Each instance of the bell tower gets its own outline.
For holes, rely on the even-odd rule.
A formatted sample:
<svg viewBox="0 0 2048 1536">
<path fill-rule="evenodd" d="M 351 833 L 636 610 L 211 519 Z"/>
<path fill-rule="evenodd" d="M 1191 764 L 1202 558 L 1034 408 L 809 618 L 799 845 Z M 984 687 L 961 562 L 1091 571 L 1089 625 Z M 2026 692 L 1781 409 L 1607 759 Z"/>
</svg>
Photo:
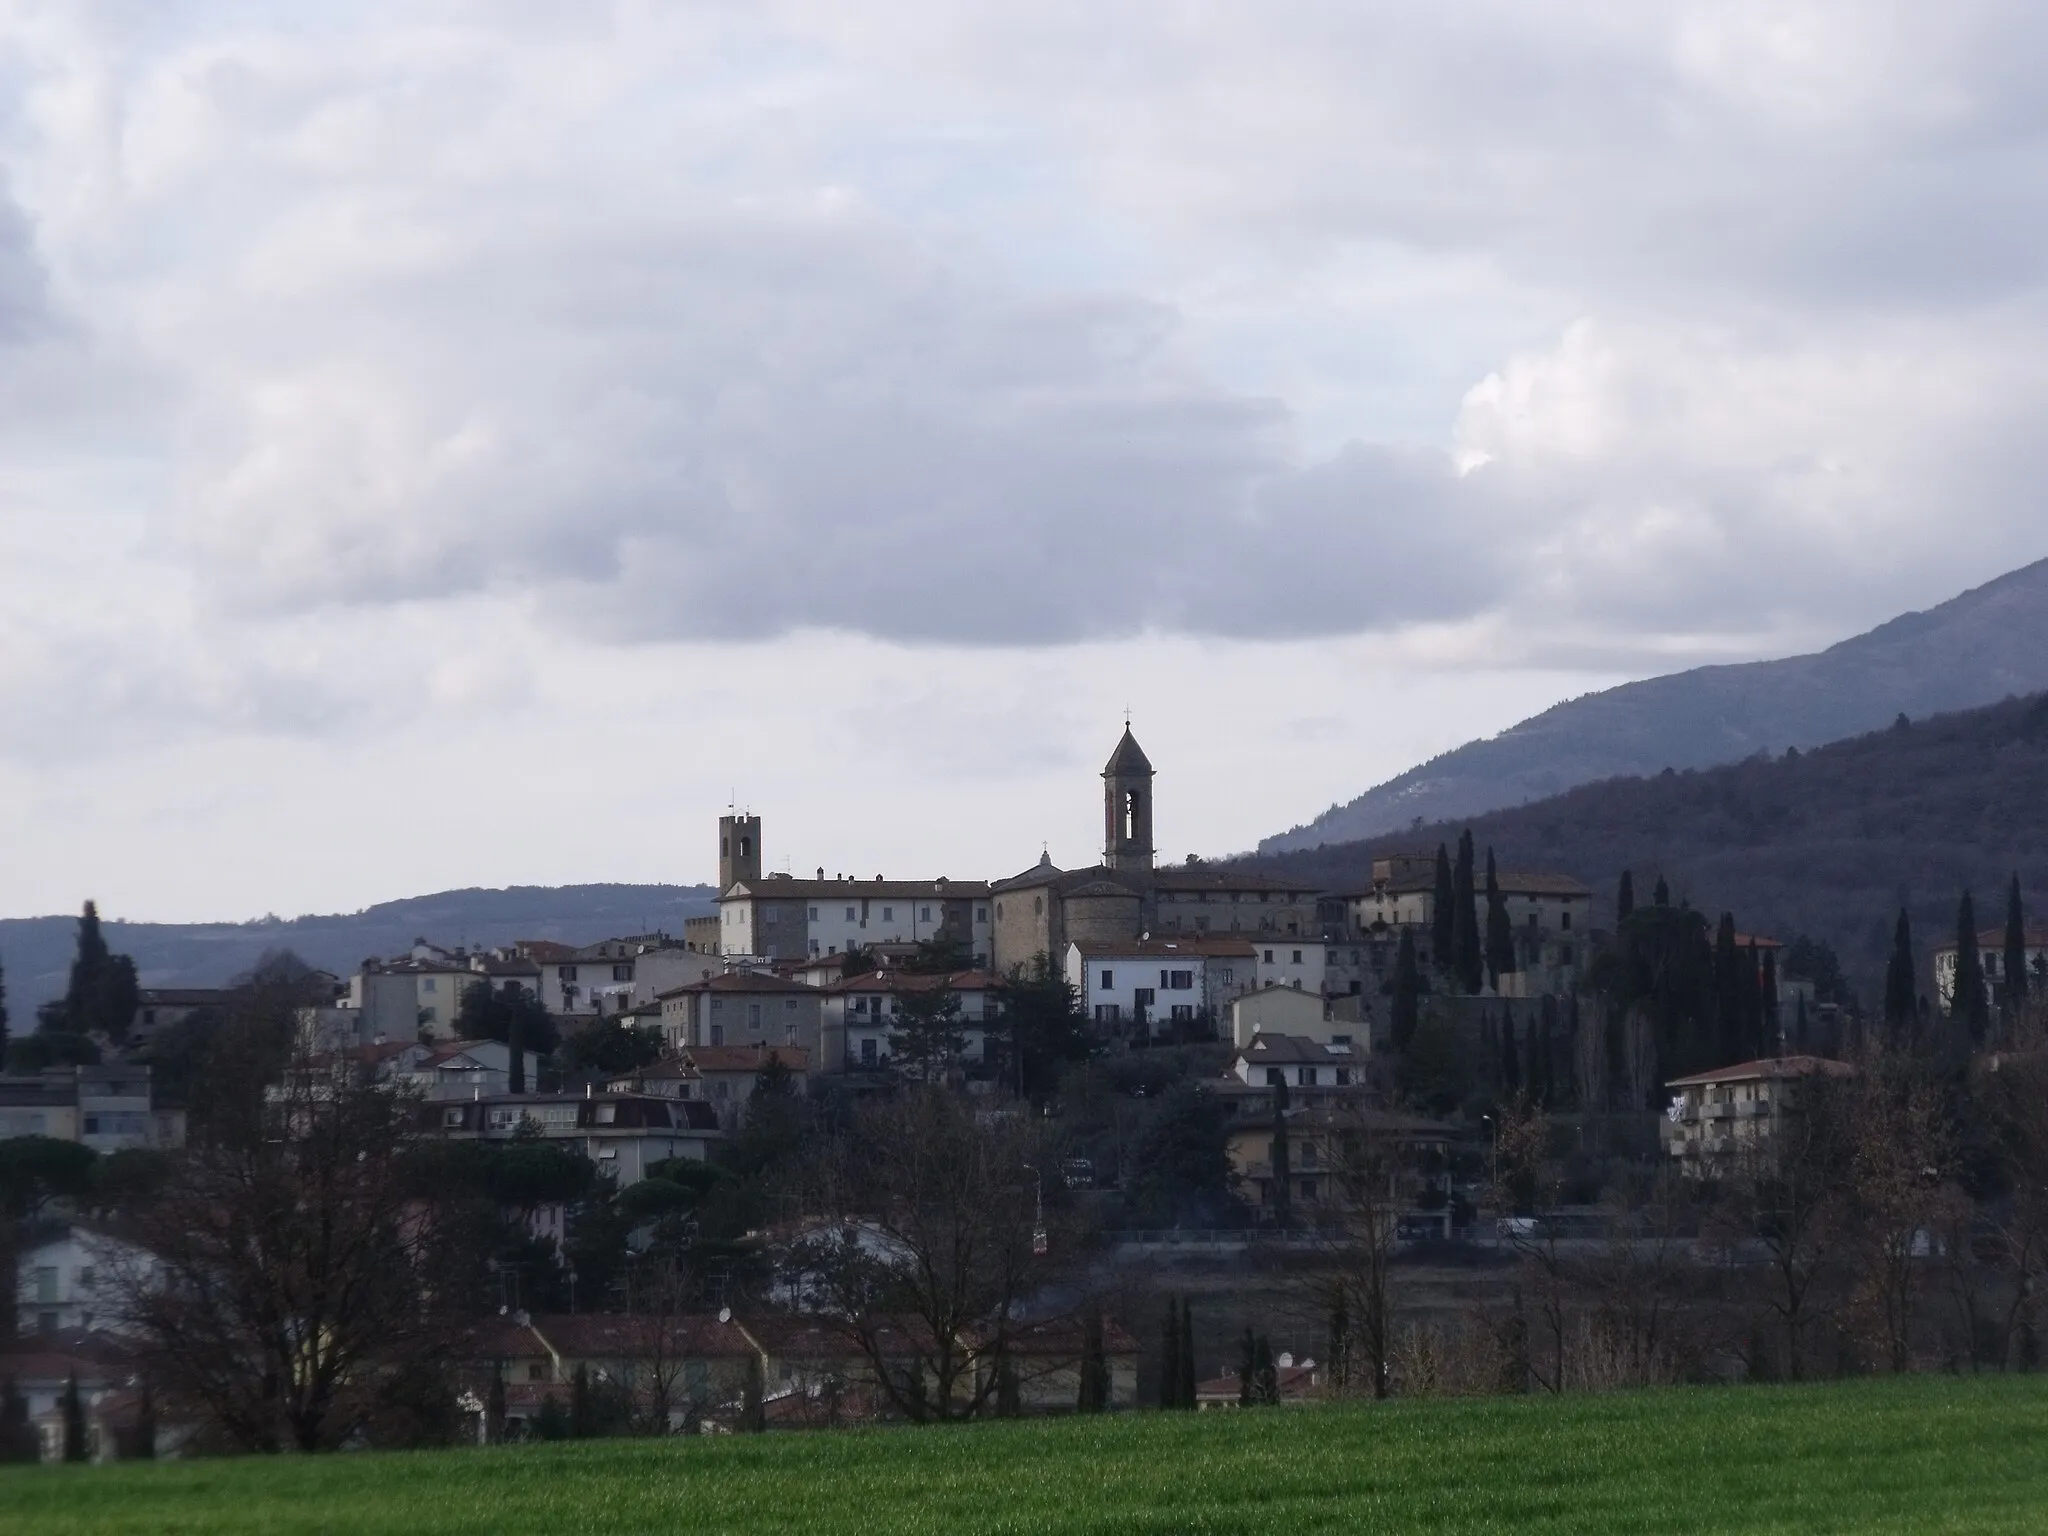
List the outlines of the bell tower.
<svg viewBox="0 0 2048 1536">
<path fill-rule="evenodd" d="M 1105 829 L 1104 862 L 1109 869 L 1124 871 L 1149 871 L 1153 868 L 1152 797 L 1154 770 L 1126 724 L 1125 731 L 1102 775 L 1105 782 Z"/>
<path fill-rule="evenodd" d="M 761 836 L 761 817 L 749 814 L 727 814 L 719 818 L 719 873 L 717 890 L 722 894 L 738 882 L 758 883 L 762 869 Z"/>
</svg>

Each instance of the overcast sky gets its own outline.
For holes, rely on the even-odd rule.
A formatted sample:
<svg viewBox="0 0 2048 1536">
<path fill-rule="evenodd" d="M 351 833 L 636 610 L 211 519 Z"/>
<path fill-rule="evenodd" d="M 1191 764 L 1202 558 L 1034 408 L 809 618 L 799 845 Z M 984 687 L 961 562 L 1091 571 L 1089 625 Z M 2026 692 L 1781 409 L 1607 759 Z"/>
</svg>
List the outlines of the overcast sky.
<svg viewBox="0 0 2048 1536">
<path fill-rule="evenodd" d="M 165 920 L 333 910 L 454 885 L 708 879 L 715 817 L 733 795 L 763 815 L 771 865 L 978 878 L 1095 854 L 1100 770 L 1129 709 L 1159 772 L 1157 834 L 1167 855 L 1240 849 L 1437 752 L 1584 690 L 1693 663 L 1806 650 L 2045 554 L 2048 9 L 2015 3 L 1386 4 L 810 3 L 0 3 L 0 915 L 75 908 Z"/>
</svg>

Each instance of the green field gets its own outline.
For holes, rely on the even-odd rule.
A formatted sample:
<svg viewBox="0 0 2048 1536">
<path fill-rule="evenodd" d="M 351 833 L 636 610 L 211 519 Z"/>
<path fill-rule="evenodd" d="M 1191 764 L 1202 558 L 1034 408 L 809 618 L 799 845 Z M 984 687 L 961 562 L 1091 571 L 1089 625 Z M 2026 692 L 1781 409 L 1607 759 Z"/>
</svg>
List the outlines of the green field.
<svg viewBox="0 0 2048 1536">
<path fill-rule="evenodd" d="M 2048 1530 L 2048 1379 L 1918 1379 L 1836 1386 L 1690 1390 L 1545 1401 L 1510 1399 L 1100 1419 L 660 1442 L 618 1441 L 481 1451 L 8 1469 L 0 1477 L 0 1532 L 442 1533 L 768 1531 L 1454 1531 L 1458 1532 Z"/>
</svg>

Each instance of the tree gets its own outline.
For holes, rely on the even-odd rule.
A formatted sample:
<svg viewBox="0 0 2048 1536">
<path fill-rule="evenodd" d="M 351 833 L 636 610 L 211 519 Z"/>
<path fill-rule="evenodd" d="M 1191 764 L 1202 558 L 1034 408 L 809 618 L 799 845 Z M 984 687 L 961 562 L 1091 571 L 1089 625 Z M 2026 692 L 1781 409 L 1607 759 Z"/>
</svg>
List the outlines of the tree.
<svg viewBox="0 0 2048 1536">
<path fill-rule="evenodd" d="M 1199 1376 L 1196 1364 L 1193 1336 L 1191 1302 L 1183 1297 L 1180 1312 L 1180 1344 L 1179 1357 L 1180 1383 L 1180 1407 L 1186 1410 L 1194 1410 L 1199 1406 L 1197 1401 Z"/>
<path fill-rule="evenodd" d="M 503 1361 L 493 1363 L 486 1399 L 484 1439 L 487 1444 L 499 1444 L 504 1441 L 507 1419 L 507 1402 Z"/>
<path fill-rule="evenodd" d="M 1470 995 L 1479 994 L 1483 983 L 1484 957 L 1478 918 L 1473 839 L 1468 828 L 1460 835 L 1453 875 L 1454 896 L 1453 971 L 1461 990 Z"/>
<path fill-rule="evenodd" d="M 1147 1227 L 1215 1227 L 1230 1219 L 1233 1209 L 1232 1191 L 1235 1177 L 1228 1151 L 1226 1115 L 1217 1097 L 1193 1083 L 1181 1082 L 1169 1089 L 1131 1147 L 1124 1181 L 1132 1215 Z"/>
<path fill-rule="evenodd" d="M 938 936 L 918 941 L 912 955 L 901 964 L 901 971 L 910 974 L 933 975 L 951 975 L 968 969 L 973 961 L 972 949 L 965 939 L 953 934 L 942 933 Z"/>
<path fill-rule="evenodd" d="M 1511 1098 L 1521 1091 L 1522 1079 L 1517 1048 L 1516 1027 L 1512 1004 L 1503 1003 L 1500 1025 L 1500 1077 L 1503 1094 Z"/>
<path fill-rule="evenodd" d="M 1537 1018 L 1529 1039 L 1526 1076 L 1531 1100 L 1540 1107 L 1549 1104 L 1555 1095 L 1554 1071 L 1556 998 L 1546 993 L 1538 1005 Z"/>
<path fill-rule="evenodd" d="M 410 1097 L 362 1080 L 349 1068 L 321 1068 L 304 1059 L 292 1062 L 266 1097 L 261 1079 L 238 1088 L 252 1102 L 221 1106 L 156 1197 L 129 1213 L 123 1232 L 149 1260 L 116 1263 L 111 1277 L 142 1364 L 177 1400 L 203 1411 L 225 1438 L 254 1451 L 335 1449 L 390 1406 L 378 1364 L 395 1358 L 426 1366 L 446 1356 L 450 1304 L 427 1267 L 442 1213 L 437 1201 L 419 1199 L 406 1151 L 415 1111 Z"/>
<path fill-rule="evenodd" d="M 579 1362 L 572 1377 L 569 1411 L 569 1436 L 573 1439 L 593 1438 L 596 1432 L 596 1423 L 587 1364 Z"/>
<path fill-rule="evenodd" d="M 1499 883 L 1494 850 L 1489 846 L 1486 862 L 1486 932 L 1485 936 L 1486 966 L 1492 987 L 1498 993 L 1501 975 L 1513 973 L 1518 967 L 1511 924 Z"/>
<path fill-rule="evenodd" d="M 1404 925 L 1401 932 L 1392 983 L 1391 1022 L 1392 1044 L 1397 1055 L 1406 1055 L 1412 1042 L 1419 1020 L 1421 983 L 1412 927 Z"/>
<path fill-rule="evenodd" d="M 1633 875 L 1631 870 L 1624 868 L 1621 874 L 1617 891 L 1616 914 L 1617 926 L 1625 922 L 1634 911 L 1635 903 Z"/>
<path fill-rule="evenodd" d="M 1903 906 L 1898 914 L 1885 982 L 1884 1023 L 1888 1046 L 1895 1051 L 1909 1051 L 1914 1049 L 1918 1015 L 1916 980 L 1910 917 Z"/>
<path fill-rule="evenodd" d="M 1658 907 L 1670 907 L 1670 890 L 1667 880 L 1660 874 L 1653 891 L 1653 904 Z"/>
<path fill-rule="evenodd" d="M 1291 1218 L 1292 1179 L 1291 1174 L 1291 1151 L 1286 1117 L 1289 1106 L 1289 1091 L 1283 1075 L 1272 1086 L 1273 1100 L 1270 1149 L 1270 1180 L 1273 1220 L 1281 1226 L 1289 1225 Z"/>
<path fill-rule="evenodd" d="M 1776 951 L 1767 949 L 1763 952 L 1760 976 L 1761 1054 L 1783 1054 L 1783 1042 Z"/>
<path fill-rule="evenodd" d="M 979 1417 L 991 1410 L 1001 1362 L 1012 1354 L 1026 1300 L 1045 1296 L 1071 1246 L 1056 1229 L 1039 1251 L 1037 1170 L 1058 1167 L 1058 1148 L 1042 1142 L 1037 1124 L 1018 1118 L 982 1125 L 962 1099 L 936 1086 L 914 1085 L 899 1099 L 864 1105 L 852 1113 L 844 1129 L 814 1145 L 803 1202 L 819 1225 L 789 1247 L 785 1282 L 814 1299 L 821 1325 L 831 1327 L 866 1365 L 877 1389 L 895 1412 L 915 1423 Z"/>
<path fill-rule="evenodd" d="M 1111 1379 L 1106 1353 L 1104 1319 L 1099 1304 L 1089 1306 L 1084 1317 L 1082 1352 L 1080 1357 L 1077 1408 L 1083 1414 L 1100 1414 L 1110 1407 Z"/>
<path fill-rule="evenodd" d="M 1179 1396 L 1180 1384 L 1179 1351 L 1180 1332 L 1177 1301 L 1169 1295 L 1162 1323 L 1158 1405 L 1163 1411 L 1180 1407 Z"/>
<path fill-rule="evenodd" d="M 1061 1073 L 1071 1064 L 1088 1059 L 1089 1038 L 1076 989 L 1043 953 L 1026 966 L 1014 967 L 991 997 L 999 1017 L 1008 1027 L 1009 1060 L 1005 1067 L 1005 1079 L 1024 1097 L 1041 1104 L 1057 1094 Z"/>
<path fill-rule="evenodd" d="M 1258 1340 L 1251 1326 L 1247 1324 L 1240 1342 L 1240 1357 L 1238 1371 L 1240 1408 L 1253 1406 L 1255 1401 L 1255 1385 L 1258 1362 Z"/>
<path fill-rule="evenodd" d="M 140 1378 L 138 1402 L 129 1455 L 134 1459 L 155 1460 L 158 1425 L 153 1383 L 145 1372 Z"/>
<path fill-rule="evenodd" d="M 2009 884 L 2004 949 L 2004 998 L 2008 1016 L 2016 1018 L 2025 1002 L 2028 993 L 2027 956 L 2028 949 L 2023 901 L 2018 877 L 2015 872 Z"/>
<path fill-rule="evenodd" d="M 1736 941 L 1736 928 L 1732 913 L 1723 912 L 1717 929 L 1713 957 L 1717 1061 L 1714 1065 L 1723 1066 L 1755 1058 L 1748 1045 L 1746 990 L 1742 973 L 1743 957 Z"/>
<path fill-rule="evenodd" d="M 556 1050 L 560 1042 L 558 1025 L 537 994 L 516 982 L 498 986 L 482 981 L 470 984 L 462 993 L 453 1025 L 461 1038 L 511 1043 L 516 1028 L 523 1049 L 544 1056 Z"/>
<path fill-rule="evenodd" d="M 1455 967 L 1456 915 L 1456 884 L 1451 857 L 1446 845 L 1440 842 L 1435 861 L 1431 943 L 1434 968 L 1445 975 L 1453 974 Z"/>
<path fill-rule="evenodd" d="M 118 1043 L 124 1040 L 135 1016 L 140 991 L 133 959 L 109 951 L 95 903 L 88 899 L 83 908 L 65 997 L 45 1011 L 42 1022 L 47 1032 L 89 1036 L 97 1034 Z"/>
<path fill-rule="evenodd" d="M 966 1036 L 959 996 L 948 984 L 930 988 L 903 987 L 896 999 L 897 1011 L 892 1018 L 889 1038 L 890 1054 L 901 1070 L 923 1082 L 944 1082 L 965 1050 Z"/>
<path fill-rule="evenodd" d="M 613 1076 L 635 1072 L 660 1060 L 662 1050 L 660 1035 L 628 1025 L 616 1014 L 596 1021 L 565 1039 L 555 1054 L 564 1074 Z"/>
<path fill-rule="evenodd" d="M 40 1447 L 37 1435 L 29 1419 L 27 1404 L 19 1389 L 16 1378 L 10 1373 L 0 1385 L 0 1463 L 34 1462 L 40 1459 Z"/>
<path fill-rule="evenodd" d="M 1957 922 L 1957 954 L 1951 1008 L 1952 1019 L 1962 1032 L 1953 1042 L 1955 1050 L 1964 1051 L 1982 1043 L 1989 1023 L 1989 1002 L 1976 930 L 1973 899 L 1967 888 L 1960 899 Z"/>
<path fill-rule="evenodd" d="M 61 1458 L 66 1463 L 80 1463 L 89 1460 L 89 1441 L 84 1406 L 76 1371 L 68 1376 L 65 1389 L 60 1400 L 60 1408 L 62 1425 Z"/>
</svg>

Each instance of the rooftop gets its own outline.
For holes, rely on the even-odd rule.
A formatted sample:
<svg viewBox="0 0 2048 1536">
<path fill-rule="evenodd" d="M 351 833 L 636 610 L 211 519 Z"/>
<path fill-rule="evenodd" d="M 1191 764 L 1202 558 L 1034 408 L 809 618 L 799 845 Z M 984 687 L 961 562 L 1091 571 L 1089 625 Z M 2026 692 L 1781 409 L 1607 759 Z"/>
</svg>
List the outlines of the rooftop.
<svg viewBox="0 0 2048 1536">
<path fill-rule="evenodd" d="M 1818 1075 L 1843 1078 L 1855 1076 L 1855 1068 L 1846 1062 L 1808 1055 L 1796 1055 L 1750 1061 L 1667 1081 L 1666 1086 L 1672 1088 L 1716 1085 L 1730 1083 L 1779 1080 Z"/>
<path fill-rule="evenodd" d="M 1072 945 L 1084 958 L 1256 958 L 1256 948 L 1249 938 L 1225 935 L 1178 935 L 1162 938 L 1143 938 L 1125 941 L 1073 940 Z"/>
</svg>

